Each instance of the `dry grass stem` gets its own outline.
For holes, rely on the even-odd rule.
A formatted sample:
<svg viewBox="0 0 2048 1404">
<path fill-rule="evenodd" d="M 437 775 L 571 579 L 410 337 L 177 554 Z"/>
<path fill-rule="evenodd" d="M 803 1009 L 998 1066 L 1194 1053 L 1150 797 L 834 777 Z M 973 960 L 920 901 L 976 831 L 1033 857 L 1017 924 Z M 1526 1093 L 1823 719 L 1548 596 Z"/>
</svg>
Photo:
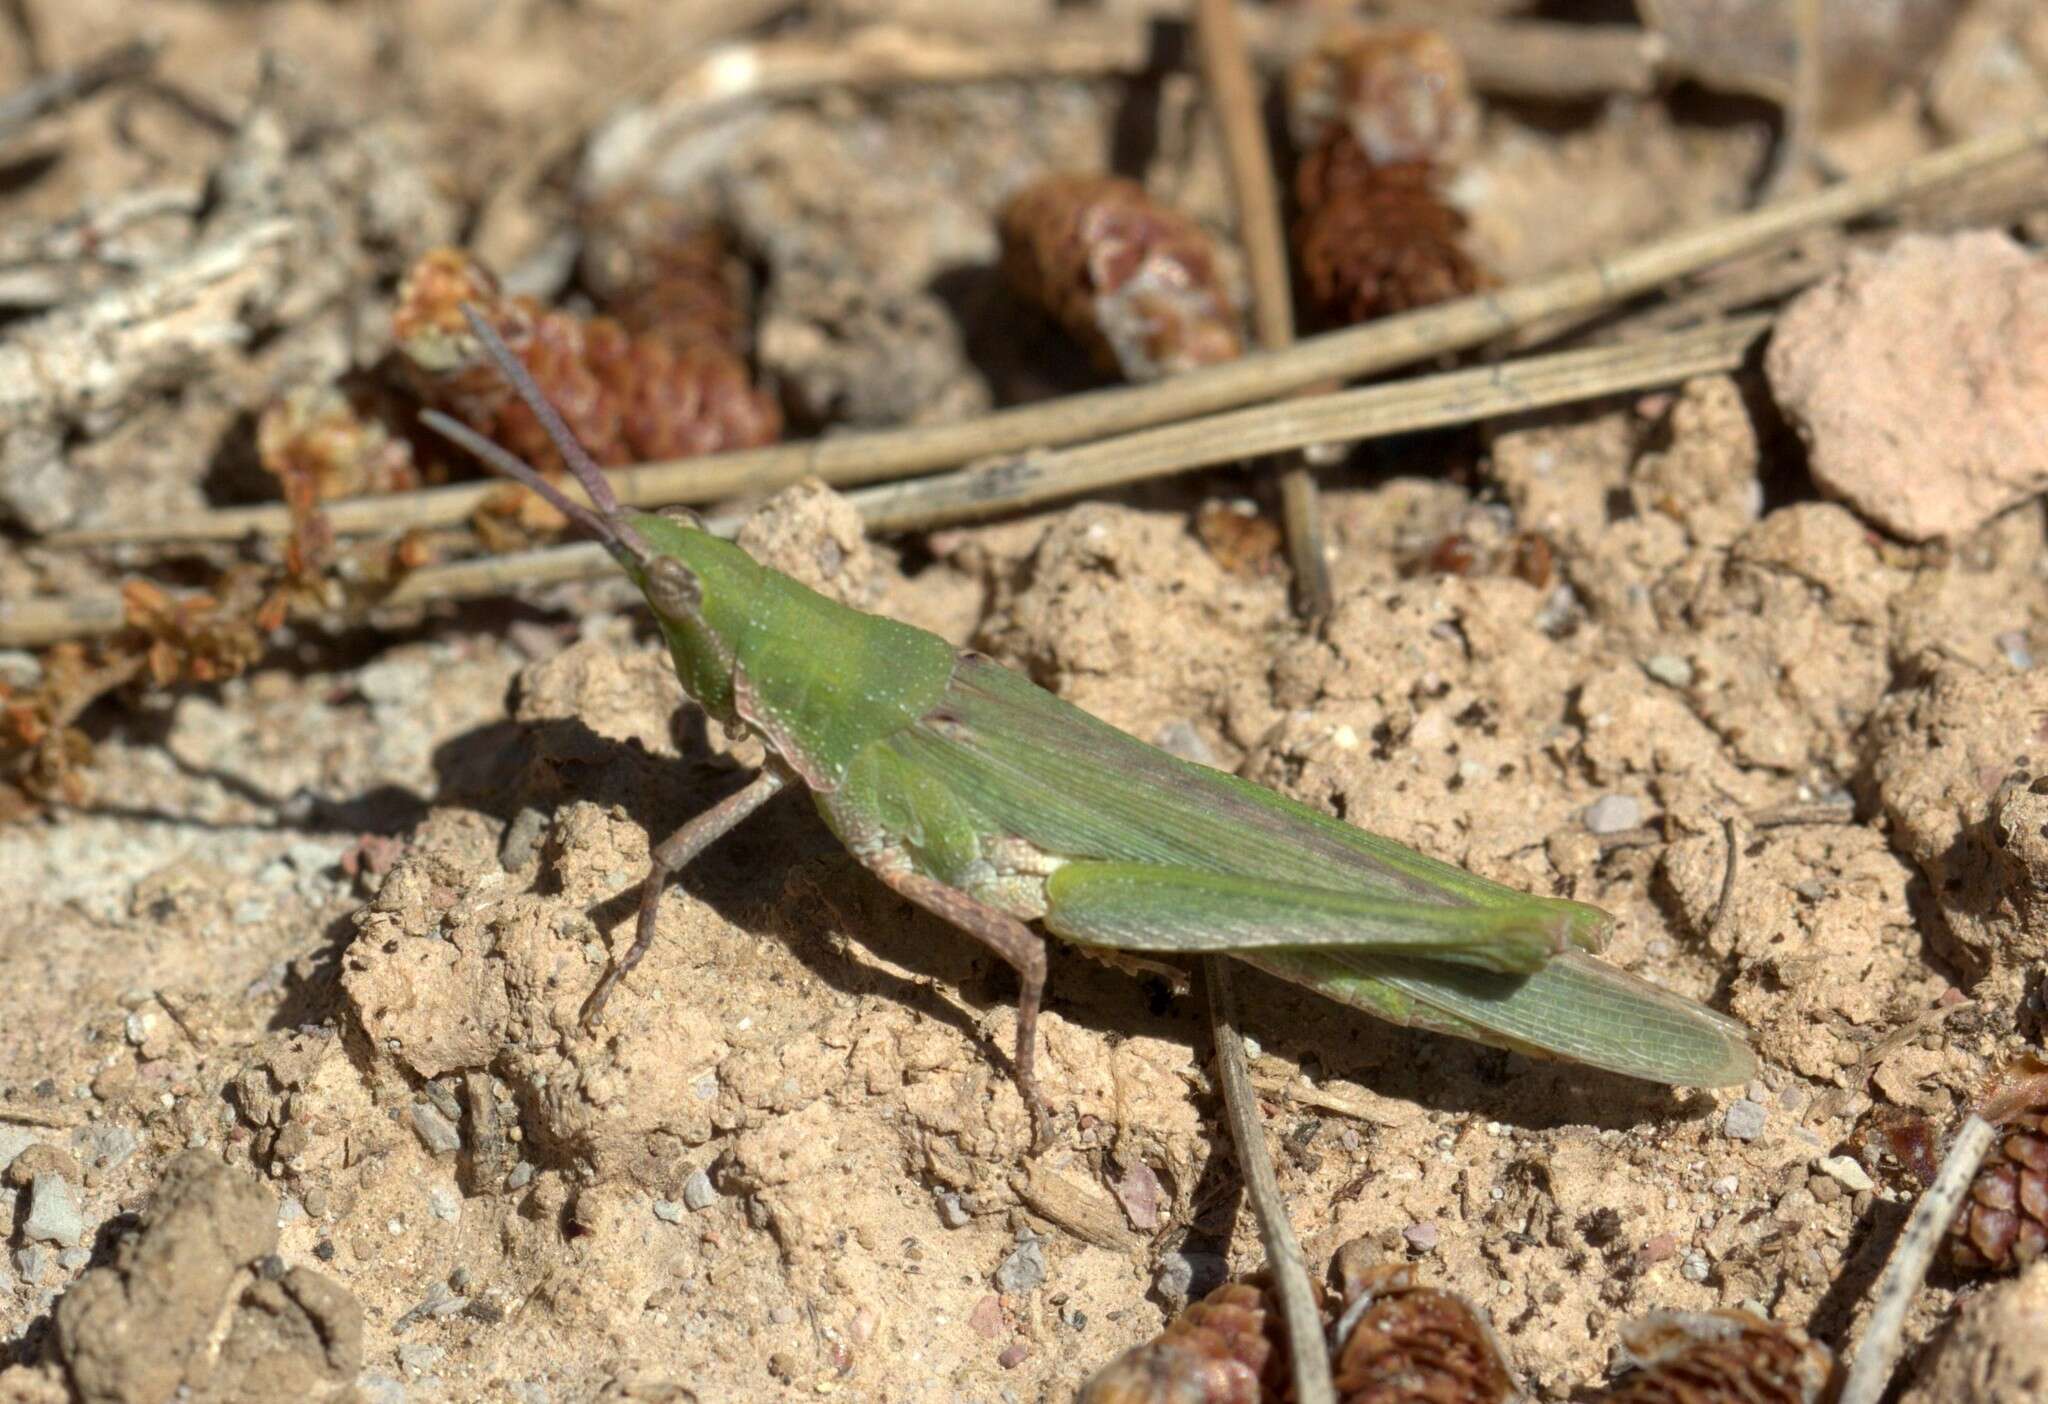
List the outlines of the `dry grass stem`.
<svg viewBox="0 0 2048 1404">
<path fill-rule="evenodd" d="M 842 435 L 759 450 L 644 465 L 613 474 L 614 489 L 628 506 L 710 501 L 740 493 L 768 491 L 809 476 L 842 486 L 938 471 L 989 456 L 1078 442 L 1272 399 L 1321 382 L 1365 376 L 1486 341 L 1561 312 L 1613 305 L 1682 276 L 1756 251 L 1809 229 L 1865 216 L 2048 143 L 2048 112 L 2009 128 L 1833 185 L 1825 190 L 1645 243 L 1611 258 L 1588 260 L 1559 273 L 1331 334 L 1140 387 L 1106 389 L 1001 411 L 964 423 Z M 395 497 L 346 499 L 325 510 L 337 534 L 453 524 L 466 519 L 495 486 L 481 482 Z M 155 523 L 63 533 L 51 539 L 70 545 L 285 535 L 291 524 L 282 503 L 211 512 Z"/>
</svg>

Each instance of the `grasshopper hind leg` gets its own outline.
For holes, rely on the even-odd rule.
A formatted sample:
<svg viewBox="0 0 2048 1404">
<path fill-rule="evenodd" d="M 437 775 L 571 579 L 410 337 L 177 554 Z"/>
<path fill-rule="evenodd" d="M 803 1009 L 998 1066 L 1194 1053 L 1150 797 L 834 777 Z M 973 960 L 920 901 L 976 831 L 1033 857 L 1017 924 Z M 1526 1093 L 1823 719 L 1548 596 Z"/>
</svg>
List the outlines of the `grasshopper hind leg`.
<svg viewBox="0 0 2048 1404">
<path fill-rule="evenodd" d="M 764 769 L 751 783 L 692 819 L 652 850 L 650 870 L 640 886 L 635 937 L 627 952 L 605 972 L 583 1005 L 579 1021 L 587 1028 L 598 1025 L 603 1009 L 616 988 L 643 959 L 654 941 L 660 900 L 669 878 L 754 812 L 787 784 L 787 777 L 778 769 Z"/>
<path fill-rule="evenodd" d="M 1017 971 L 1020 982 L 1017 1037 L 1013 1065 L 1017 1088 L 1032 1118 L 1034 1149 L 1042 1150 L 1050 1139 L 1050 1112 L 1038 1088 L 1035 1073 L 1036 1029 L 1047 973 L 1046 939 L 1020 921 L 962 891 L 907 868 L 870 862 L 871 869 L 897 893 L 977 939 Z"/>
</svg>

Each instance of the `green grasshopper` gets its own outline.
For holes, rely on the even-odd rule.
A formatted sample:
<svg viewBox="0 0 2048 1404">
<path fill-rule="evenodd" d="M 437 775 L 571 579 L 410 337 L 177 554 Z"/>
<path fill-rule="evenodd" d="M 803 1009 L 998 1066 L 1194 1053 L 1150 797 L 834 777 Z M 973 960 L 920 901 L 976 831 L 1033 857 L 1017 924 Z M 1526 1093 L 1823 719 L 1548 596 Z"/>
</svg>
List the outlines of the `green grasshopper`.
<svg viewBox="0 0 2048 1404">
<path fill-rule="evenodd" d="M 847 850 L 894 891 L 974 937 L 1015 969 L 1021 982 L 1013 1075 L 1042 1141 L 1046 1116 L 1033 1065 L 1046 973 L 1045 931 L 1100 953 L 1224 954 L 1382 1019 L 1672 1085 L 1722 1086 L 1749 1080 L 1755 1061 L 1740 1023 L 1592 958 L 1612 920 L 1592 905 L 1518 892 L 1355 828 L 1256 784 L 1178 759 L 1112 728 L 989 658 L 910 625 L 843 606 L 762 565 L 688 515 L 630 513 L 521 366 L 477 313 L 464 309 L 476 337 L 544 426 L 592 505 L 573 501 L 521 460 L 447 417 L 429 412 L 428 423 L 503 475 L 524 484 L 605 546 L 646 597 L 687 694 L 713 718 L 761 739 L 769 757 L 755 779 L 654 847 L 630 949 L 603 974 L 582 1010 L 587 1025 L 651 947 L 667 880 L 789 784 L 801 783 Z"/>
</svg>

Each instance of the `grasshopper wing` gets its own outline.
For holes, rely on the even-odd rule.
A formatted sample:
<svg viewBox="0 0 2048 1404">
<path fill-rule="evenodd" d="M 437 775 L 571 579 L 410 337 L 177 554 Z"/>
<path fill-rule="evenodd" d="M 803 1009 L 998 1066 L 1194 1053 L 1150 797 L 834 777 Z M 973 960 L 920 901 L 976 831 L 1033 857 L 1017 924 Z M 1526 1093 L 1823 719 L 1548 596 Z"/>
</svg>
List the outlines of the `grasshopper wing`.
<svg viewBox="0 0 2048 1404">
<path fill-rule="evenodd" d="M 1747 1082 L 1757 1071 L 1746 1028 L 1736 1021 L 1578 951 L 1561 953 L 1527 976 L 1504 975 L 1408 956 L 1320 950 L 1240 953 L 1238 959 L 1385 1019 L 1542 1057 L 1564 1058 L 1621 1074 L 1677 1086 L 1727 1086 Z"/>
<path fill-rule="evenodd" d="M 1121 950 L 1233 954 L 1249 950 L 1334 949 L 1382 954 L 1408 954 L 1505 973 L 1532 973 L 1562 949 L 1570 931 L 1568 919 L 1538 903 L 1484 907 L 1421 902 L 1149 864 L 1077 862 L 1060 867 L 1047 881 L 1046 928 L 1078 943 Z"/>
<path fill-rule="evenodd" d="M 908 768 L 939 781 L 971 816 L 963 816 L 978 832 L 1014 835 L 1047 853 L 1075 861 L 1137 864 L 1240 877 L 1414 904 L 1514 909 L 1522 923 L 1548 922 L 1565 934 L 1559 943 L 1595 949 L 1611 920 L 1596 908 L 1562 899 L 1532 896 L 1433 859 L 1241 779 L 1178 759 L 1109 726 L 984 657 L 963 656 L 938 706 L 885 743 Z"/>
</svg>

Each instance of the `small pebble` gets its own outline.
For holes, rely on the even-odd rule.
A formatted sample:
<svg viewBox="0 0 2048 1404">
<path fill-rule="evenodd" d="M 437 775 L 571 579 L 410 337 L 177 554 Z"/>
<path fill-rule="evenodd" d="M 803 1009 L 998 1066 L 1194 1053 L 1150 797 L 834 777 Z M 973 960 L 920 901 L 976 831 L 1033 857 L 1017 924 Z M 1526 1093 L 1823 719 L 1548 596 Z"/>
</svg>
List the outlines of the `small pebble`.
<svg viewBox="0 0 2048 1404">
<path fill-rule="evenodd" d="M 516 1190 L 524 1188 L 533 1179 L 535 1172 L 534 1166 L 527 1162 L 520 1162 L 508 1174 L 505 1181 L 506 1190 Z"/>
<path fill-rule="evenodd" d="M 1019 1339 L 1003 1350 L 996 1359 L 999 1366 L 1006 1370 L 1015 1368 L 1028 1358 L 1030 1351 L 1028 1343 Z"/>
<path fill-rule="evenodd" d="M 699 1167 L 685 1181 L 682 1192 L 684 1205 L 691 1211 L 700 1211 L 711 1206 L 716 1198 L 716 1191 L 707 1172 Z"/>
<path fill-rule="evenodd" d="M 994 1283 L 1001 1292 L 1021 1295 L 1037 1289 L 1046 1280 L 1046 1266 L 1042 1248 L 1035 1236 L 1020 1242 L 998 1267 L 994 1275 Z"/>
<path fill-rule="evenodd" d="M 1746 1098 L 1736 1100 L 1730 1105 L 1724 1119 L 1724 1133 L 1728 1138 L 1740 1141 L 1754 1141 L 1763 1134 L 1767 1119 L 1767 1108 L 1761 1104 Z"/>
<path fill-rule="evenodd" d="M 677 1201 L 656 1198 L 652 1207 L 654 1216 L 659 1220 L 670 1223 L 679 1223 L 684 1216 L 685 1210 L 684 1205 Z"/>
<path fill-rule="evenodd" d="M 1822 1158 L 1817 1161 L 1817 1168 L 1851 1192 L 1860 1192 L 1872 1189 L 1875 1184 L 1859 1161 L 1848 1155 L 1835 1155 Z"/>
<path fill-rule="evenodd" d="M 1163 1256 L 1155 1273 L 1154 1290 L 1164 1299 L 1175 1302 L 1184 1301 L 1207 1294 L 1227 1278 L 1227 1260 L 1219 1253 L 1176 1251 Z"/>
<path fill-rule="evenodd" d="M 1402 1234 L 1410 1249 L 1418 1253 L 1426 1253 L 1435 1249 L 1440 1241 L 1440 1230 L 1434 1222 L 1418 1222 L 1403 1229 Z"/>
<path fill-rule="evenodd" d="M 13 1259 L 16 1271 L 23 1282 L 31 1285 L 39 1282 L 53 1259 L 53 1255 L 48 1248 L 40 1244 L 30 1243 L 17 1250 Z"/>
<path fill-rule="evenodd" d="M 73 1247 L 79 1244 L 84 1232 L 83 1217 L 72 1188 L 59 1174 L 44 1172 L 35 1176 L 30 1189 L 29 1209 L 20 1226 L 22 1237 L 31 1242 L 55 1243 L 63 1247 Z"/>
<path fill-rule="evenodd" d="M 2033 666 L 2034 660 L 2025 631 L 2006 631 L 1997 635 L 1994 641 L 2014 669 L 2020 671 L 2029 671 Z"/>
<path fill-rule="evenodd" d="M 1676 655 L 1659 653 L 1645 659 L 1642 666 L 1647 674 L 1652 678 L 1674 688 L 1684 688 L 1690 685 L 1694 676 L 1692 665 L 1684 658 Z"/>
<path fill-rule="evenodd" d="M 81 1246 L 68 1249 L 58 1255 L 57 1261 L 60 1268 L 74 1273 L 87 1265 L 91 1259 L 91 1250 Z"/>
<path fill-rule="evenodd" d="M 1586 830 L 1597 835 L 1618 833 L 1641 826 L 1642 810 L 1640 802 L 1633 797 L 1622 795 L 1605 795 L 1588 807 L 1583 817 Z"/>
<path fill-rule="evenodd" d="M 422 1342 L 407 1342 L 398 1346 L 396 1353 L 400 1365 L 410 1372 L 423 1373 L 438 1363 L 447 1354 L 444 1347 Z"/>
<path fill-rule="evenodd" d="M 956 1192 L 946 1191 L 936 1195 L 938 1213 L 942 1223 L 948 1229 L 959 1229 L 971 1222 L 971 1214 L 963 1204 L 960 1196 Z"/>
<path fill-rule="evenodd" d="M 452 1155 L 461 1148 L 462 1141 L 459 1129 L 440 1109 L 427 1102 L 414 1103 L 410 1112 L 413 1128 L 424 1146 L 436 1155 Z"/>
<path fill-rule="evenodd" d="M 117 1168 L 134 1154 L 138 1146 L 137 1136 L 125 1126 L 104 1122 L 95 1122 L 79 1128 L 71 1136 L 72 1149 L 82 1162 L 96 1169 L 110 1171 Z"/>
<path fill-rule="evenodd" d="M 1683 1259 L 1680 1269 L 1681 1276 L 1687 1280 L 1697 1283 L 1704 1283 L 1709 1276 L 1710 1268 L 1707 1258 L 1697 1250 L 1693 1250 Z"/>
<path fill-rule="evenodd" d="M 784 1303 L 772 1309 L 768 1317 L 772 1324 L 785 1325 L 792 1323 L 797 1319 L 798 1313 L 795 1308 Z"/>
<path fill-rule="evenodd" d="M 19 1127 L 0 1124 L 0 1173 L 4 1173 L 17 1157 L 30 1146 L 36 1144 L 38 1139 L 33 1133 Z"/>
<path fill-rule="evenodd" d="M 508 872 L 516 871 L 525 866 L 537 850 L 549 824 L 549 814 L 536 807 L 528 806 L 520 810 L 508 824 L 500 844 L 499 855 L 500 864 Z"/>
<path fill-rule="evenodd" d="M 447 1186 L 436 1186 L 429 1189 L 427 1195 L 430 1213 L 436 1218 L 445 1221 L 454 1221 L 459 1219 L 461 1211 L 461 1196 Z"/>
</svg>

